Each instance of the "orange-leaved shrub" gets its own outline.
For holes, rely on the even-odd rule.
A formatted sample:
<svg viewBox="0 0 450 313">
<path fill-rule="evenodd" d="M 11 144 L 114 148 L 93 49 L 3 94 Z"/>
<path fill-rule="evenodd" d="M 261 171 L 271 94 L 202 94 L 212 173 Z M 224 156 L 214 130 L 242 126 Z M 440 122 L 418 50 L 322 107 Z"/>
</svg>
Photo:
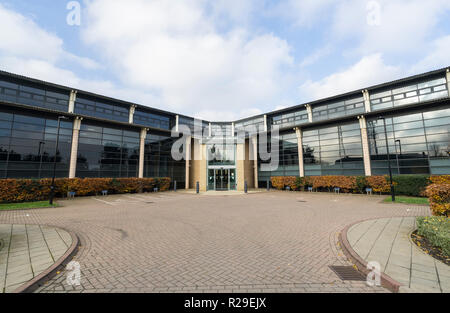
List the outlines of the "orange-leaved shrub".
<svg viewBox="0 0 450 313">
<path fill-rule="evenodd" d="M 278 190 L 282 190 L 289 186 L 291 190 L 302 190 L 306 187 L 311 187 L 316 190 L 333 191 L 334 188 L 340 188 L 342 192 L 364 192 L 366 188 L 372 188 L 375 193 L 388 193 L 390 190 L 390 186 L 387 177 L 383 176 L 362 177 L 352 176 L 311 176 L 307 177 L 281 176 L 271 177 L 272 186 Z"/>
<path fill-rule="evenodd" d="M 108 192 L 117 194 L 128 193 L 147 192 L 152 191 L 156 188 L 161 191 L 166 191 L 170 188 L 171 178 L 145 178 L 141 179 L 137 178 L 82 178 L 68 179 L 64 178 L 55 180 L 55 193 L 57 197 L 66 196 L 68 192 L 74 192 L 78 196 L 87 196 L 100 194 L 103 190 L 107 190 Z M 10 203 L 17 202 L 38 201 L 48 199 L 50 191 L 51 179 L 42 179 L 38 180 L 26 179 L 0 179 L 0 203 Z"/>
<path fill-rule="evenodd" d="M 438 216 L 445 216 L 450 217 L 450 183 L 443 183 L 441 184 L 432 184 L 428 186 L 425 193 L 429 198 L 431 208 L 433 215 Z"/>
<path fill-rule="evenodd" d="M 438 176 L 432 176 L 429 178 L 432 184 L 450 184 L 450 175 L 442 175 Z"/>
<path fill-rule="evenodd" d="M 378 193 L 386 193 L 390 192 L 390 184 L 387 176 L 370 176 L 365 178 L 368 185 L 368 187 L 373 189 L 373 192 Z"/>
<path fill-rule="evenodd" d="M 286 187 L 290 187 L 291 190 L 299 190 L 297 184 L 297 180 L 298 178 L 294 176 L 278 176 L 276 177 L 272 177 L 271 180 L 272 185 L 275 189 L 282 190 L 286 188 Z"/>
</svg>

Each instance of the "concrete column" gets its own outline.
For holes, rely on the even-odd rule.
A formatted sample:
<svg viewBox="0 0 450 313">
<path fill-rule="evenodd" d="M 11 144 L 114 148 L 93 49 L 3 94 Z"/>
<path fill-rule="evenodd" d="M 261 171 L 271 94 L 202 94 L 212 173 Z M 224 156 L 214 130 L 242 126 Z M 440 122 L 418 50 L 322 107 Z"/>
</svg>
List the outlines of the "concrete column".
<svg viewBox="0 0 450 313">
<path fill-rule="evenodd" d="M 72 90 L 70 94 L 68 110 L 68 113 L 74 113 L 76 97 L 78 91 Z"/>
<path fill-rule="evenodd" d="M 372 112 L 371 111 L 371 107 L 369 91 L 367 90 L 363 90 L 362 93 L 363 93 L 365 109 L 366 113 Z"/>
<path fill-rule="evenodd" d="M 362 142 L 363 153 L 364 163 L 365 174 L 366 176 L 370 176 L 372 175 L 371 170 L 371 165 L 370 154 L 368 137 L 367 126 L 366 120 L 364 116 L 359 116 L 358 118 L 359 120 L 361 132 Z"/>
<path fill-rule="evenodd" d="M 313 122 L 313 118 L 312 109 L 310 104 L 306 104 L 305 106 L 307 110 L 309 122 L 311 123 Z"/>
<path fill-rule="evenodd" d="M 199 182 L 200 191 L 207 191 L 207 158 L 206 154 L 207 154 L 206 144 L 203 144 L 200 139 L 193 139 L 193 145 L 191 145 L 191 165 L 190 169 L 189 178 L 190 183 L 189 184 L 190 188 L 196 188 L 196 183 Z"/>
<path fill-rule="evenodd" d="M 209 135 L 207 136 L 212 137 L 212 123 L 209 123 Z"/>
<path fill-rule="evenodd" d="M 257 140 L 257 136 L 253 136 L 251 139 L 252 145 L 252 153 L 254 172 L 254 188 L 258 189 L 259 188 L 258 179 L 258 152 L 257 148 L 258 144 Z"/>
<path fill-rule="evenodd" d="M 73 132 L 72 137 L 71 154 L 70 159 L 69 174 L 69 178 L 72 179 L 76 177 L 77 158 L 78 156 L 78 148 L 79 134 L 81 126 L 81 122 L 83 118 L 79 117 L 76 117 L 73 122 Z"/>
<path fill-rule="evenodd" d="M 144 128 L 142 128 L 140 134 L 140 144 L 139 163 L 139 178 L 144 178 L 144 170 L 145 152 L 145 141 L 147 134 L 148 129 Z"/>
<path fill-rule="evenodd" d="M 268 130 L 267 115 L 264 115 L 264 131 L 267 132 Z"/>
<path fill-rule="evenodd" d="M 134 115 L 136 107 L 135 105 L 131 105 L 129 111 L 129 123 L 132 124 L 134 123 Z"/>
<path fill-rule="evenodd" d="M 245 142 L 243 143 L 237 143 L 236 148 L 236 167 L 237 183 L 236 181 L 237 187 L 237 191 L 244 191 L 244 186 L 246 178 L 245 177 Z"/>
<path fill-rule="evenodd" d="M 235 137 L 235 125 L 234 121 L 231 125 L 232 129 L 231 127 L 231 131 L 232 137 Z"/>
<path fill-rule="evenodd" d="M 300 177 L 305 177 L 304 166 L 303 146 L 302 135 L 302 131 L 299 127 L 295 128 L 298 144 L 298 149 L 299 167 L 299 173 Z"/>
<path fill-rule="evenodd" d="M 447 69 L 446 74 L 447 86 L 449 95 L 450 97 L 450 69 Z"/>
<path fill-rule="evenodd" d="M 193 137 L 190 136 L 186 137 L 185 150 L 186 148 L 185 155 L 185 160 L 186 164 L 185 173 L 185 188 L 187 191 L 190 187 L 190 170 L 191 150 L 191 144 L 192 138 Z"/>
<path fill-rule="evenodd" d="M 179 132 L 179 115 L 176 115 L 176 116 L 175 131 L 178 132 Z"/>
</svg>

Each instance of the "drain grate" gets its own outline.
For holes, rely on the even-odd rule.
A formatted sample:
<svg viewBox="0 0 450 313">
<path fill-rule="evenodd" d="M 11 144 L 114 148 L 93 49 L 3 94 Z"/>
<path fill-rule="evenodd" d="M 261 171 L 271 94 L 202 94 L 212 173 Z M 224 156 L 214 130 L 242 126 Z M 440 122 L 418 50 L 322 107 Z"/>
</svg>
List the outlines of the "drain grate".
<svg viewBox="0 0 450 313">
<path fill-rule="evenodd" d="M 329 266 L 330 268 L 341 280 L 346 281 L 365 281 L 366 277 L 361 273 L 351 266 Z"/>
</svg>

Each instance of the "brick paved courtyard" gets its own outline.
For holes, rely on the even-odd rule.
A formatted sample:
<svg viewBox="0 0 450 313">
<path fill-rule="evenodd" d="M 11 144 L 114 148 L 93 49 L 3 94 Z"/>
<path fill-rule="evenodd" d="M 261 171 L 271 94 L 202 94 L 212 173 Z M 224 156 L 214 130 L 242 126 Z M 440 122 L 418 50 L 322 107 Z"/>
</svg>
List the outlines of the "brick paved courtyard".
<svg viewBox="0 0 450 313">
<path fill-rule="evenodd" d="M 387 292 L 382 288 L 371 288 L 360 282 L 343 282 L 329 269 L 329 265 L 350 265 L 337 244 L 339 232 L 347 225 L 365 219 L 380 217 L 428 215 L 428 207 L 381 203 L 382 197 L 372 196 L 282 192 L 270 192 L 245 195 L 214 196 L 173 193 L 122 195 L 61 201 L 64 207 L 52 209 L 0 212 L 0 224 L 42 224 L 62 227 L 78 234 L 82 245 L 75 258 L 82 266 L 82 285 L 76 288 L 67 286 L 65 272 L 60 273 L 37 292 Z"/>
</svg>

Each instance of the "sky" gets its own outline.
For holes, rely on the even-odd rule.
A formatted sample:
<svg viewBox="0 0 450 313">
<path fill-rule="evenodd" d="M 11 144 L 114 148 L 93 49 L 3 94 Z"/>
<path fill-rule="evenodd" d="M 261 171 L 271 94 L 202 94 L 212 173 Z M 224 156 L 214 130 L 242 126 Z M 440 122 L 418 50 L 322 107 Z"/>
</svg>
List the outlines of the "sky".
<svg viewBox="0 0 450 313">
<path fill-rule="evenodd" d="M 380 83 L 450 66 L 450 0 L 279 0 L 90 0 L 78 1 L 52 0 L 0 0 L 0 69 L 148 106 L 212 121 L 231 121 L 359 89 Z"/>
</svg>

